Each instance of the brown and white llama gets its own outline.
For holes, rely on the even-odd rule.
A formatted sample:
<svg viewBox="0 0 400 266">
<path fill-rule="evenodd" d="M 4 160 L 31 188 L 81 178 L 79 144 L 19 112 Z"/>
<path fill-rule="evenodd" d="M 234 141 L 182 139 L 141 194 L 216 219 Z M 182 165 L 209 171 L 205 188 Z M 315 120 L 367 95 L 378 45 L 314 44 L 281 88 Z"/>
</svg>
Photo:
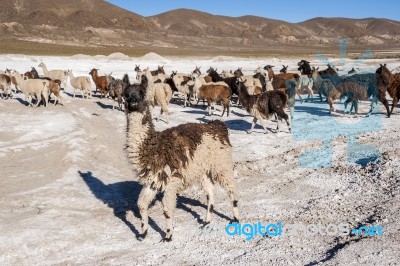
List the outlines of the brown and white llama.
<svg viewBox="0 0 400 266">
<path fill-rule="evenodd" d="M 382 65 L 382 63 L 379 68 L 376 70 L 377 80 L 379 92 L 381 95 L 381 92 L 386 91 L 388 92 L 392 99 L 392 107 L 390 113 L 391 115 L 393 112 L 394 108 L 397 104 L 399 102 L 400 96 L 400 73 L 392 74 L 388 68 L 387 69 L 386 64 Z"/>
<path fill-rule="evenodd" d="M 232 150 L 226 125 L 220 121 L 212 121 L 207 124 L 193 123 L 184 124 L 159 132 L 155 130 L 148 104 L 145 100 L 144 89 L 140 88 L 126 91 L 124 95 L 127 118 L 127 148 L 129 159 L 137 170 L 140 182 L 143 186 L 138 199 L 138 205 L 142 222 L 140 240 L 145 238 L 148 232 L 148 207 L 159 191 L 163 191 L 162 204 L 167 227 L 166 234 L 164 241 L 171 241 L 173 233 L 173 219 L 176 206 L 177 194 L 197 182 L 205 191 L 208 197 L 207 214 L 205 224 L 211 222 L 215 202 L 216 190 L 215 184 L 220 184 L 229 194 L 233 207 L 234 217 L 233 221 L 238 222 L 239 214 L 235 180 L 233 175 Z"/>
<path fill-rule="evenodd" d="M 245 82 L 238 79 L 237 80 L 236 84 L 239 95 L 239 99 L 241 104 L 246 111 L 254 117 L 252 123 L 250 130 L 246 131 L 250 134 L 253 130 L 258 120 L 259 120 L 264 129 L 264 133 L 268 133 L 265 121 L 269 119 L 271 115 L 276 114 L 278 118 L 276 132 L 278 132 L 279 128 L 279 120 L 285 119 L 290 132 L 291 130 L 288 116 L 284 110 L 286 107 L 288 102 L 288 98 L 284 91 L 280 90 L 268 91 L 258 95 L 250 95 L 247 90 L 245 86 Z"/>
</svg>

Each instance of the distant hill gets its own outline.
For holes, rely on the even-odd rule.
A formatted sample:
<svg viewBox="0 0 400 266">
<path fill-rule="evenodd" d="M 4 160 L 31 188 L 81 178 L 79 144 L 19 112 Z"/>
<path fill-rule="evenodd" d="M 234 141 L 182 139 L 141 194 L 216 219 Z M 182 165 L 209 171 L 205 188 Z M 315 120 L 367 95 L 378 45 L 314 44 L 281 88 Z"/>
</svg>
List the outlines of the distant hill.
<svg viewBox="0 0 400 266">
<path fill-rule="evenodd" d="M 209 49 L 224 50 L 254 49 L 291 47 L 336 47 L 338 38 L 347 38 L 351 45 L 358 47 L 399 47 L 400 33 L 400 22 L 381 18 L 350 19 L 346 18 L 315 18 L 299 23 L 294 23 L 253 16 L 233 17 L 219 16 L 193 10 L 179 9 L 149 17 L 144 17 L 101 0 L 8 0 L 0 5 L 0 39 L 13 39 L 26 40 L 43 43 L 98 47 L 103 46 L 143 47 L 186 48 L 205 50 Z"/>
</svg>

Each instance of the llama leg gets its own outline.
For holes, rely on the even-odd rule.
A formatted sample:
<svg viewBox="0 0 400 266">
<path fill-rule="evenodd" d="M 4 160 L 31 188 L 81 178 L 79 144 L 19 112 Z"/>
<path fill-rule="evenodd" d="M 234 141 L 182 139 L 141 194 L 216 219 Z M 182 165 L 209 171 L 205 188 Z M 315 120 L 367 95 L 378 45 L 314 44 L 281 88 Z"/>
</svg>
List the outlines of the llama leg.
<svg viewBox="0 0 400 266">
<path fill-rule="evenodd" d="M 230 107 L 229 104 L 229 100 L 228 100 L 224 102 L 223 101 L 224 108 L 224 112 L 226 108 L 227 111 L 227 117 L 229 117 L 229 111 Z M 223 114 L 222 115 L 223 117 Z"/>
<path fill-rule="evenodd" d="M 36 94 L 37 101 L 34 107 L 36 108 L 36 106 L 37 108 L 42 99 L 41 94 L 37 95 Z"/>
<path fill-rule="evenodd" d="M 251 127 L 247 132 L 249 134 L 251 134 L 255 125 L 256 125 L 257 119 L 258 118 L 254 117 L 252 122 Z"/>
<path fill-rule="evenodd" d="M 396 97 L 394 97 L 392 101 L 392 106 L 390 114 L 391 113 L 392 115 L 395 106 L 396 106 L 399 101 L 400 100 Z"/>
<path fill-rule="evenodd" d="M 303 100 L 300 94 L 300 93 L 299 89 L 296 89 L 296 94 L 297 94 L 299 98 L 301 103 L 303 103 Z"/>
<path fill-rule="evenodd" d="M 353 103 L 354 103 L 355 113 L 356 114 L 358 114 L 358 101 L 356 98 Z"/>
<path fill-rule="evenodd" d="M 366 116 L 368 117 L 372 112 L 375 108 L 376 104 L 377 106 L 378 98 L 377 99 L 376 95 L 373 95 L 371 100 L 370 109 Z"/>
<path fill-rule="evenodd" d="M 386 98 L 386 92 L 379 92 L 379 100 L 382 102 L 385 107 L 387 111 L 387 115 L 390 119 L 390 114 L 388 102 Z"/>
<path fill-rule="evenodd" d="M 217 179 L 222 188 L 224 188 L 228 193 L 232 203 L 233 209 L 233 220 L 230 222 L 237 223 L 239 222 L 239 214 L 238 203 L 236 187 L 235 182 L 233 175 L 233 171 L 231 169 L 230 171 L 226 171 L 222 174 L 219 175 Z"/>
<path fill-rule="evenodd" d="M 44 104 L 46 108 L 48 107 L 49 95 L 46 93 L 44 93 L 43 96 Z"/>
<path fill-rule="evenodd" d="M 328 103 L 330 108 L 329 109 L 329 114 L 332 114 L 330 113 L 334 110 L 333 105 L 333 100 L 331 96 L 329 96 L 328 99 Z"/>
<path fill-rule="evenodd" d="M 147 185 L 142 188 L 142 189 L 139 195 L 138 201 L 138 205 L 141 217 L 141 225 L 142 233 L 139 237 L 139 240 L 143 240 L 146 236 L 148 231 L 148 208 L 150 203 L 154 198 L 156 195 L 156 190 Z"/>
<path fill-rule="evenodd" d="M 176 206 L 176 195 L 179 187 L 178 182 L 181 182 L 176 180 L 176 177 L 175 180 L 171 180 L 167 185 L 165 189 L 164 194 L 162 201 L 164 213 L 166 220 L 167 229 L 165 238 L 162 240 L 168 242 L 172 240 L 173 228 L 173 217 Z"/>
<path fill-rule="evenodd" d="M 211 107 L 212 109 L 211 103 L 208 99 L 207 103 L 208 101 L 208 112 L 210 117 L 212 115 L 212 111 Z"/>
<path fill-rule="evenodd" d="M 204 189 L 206 190 L 208 202 L 207 214 L 205 224 L 206 225 L 210 223 L 212 219 L 212 215 L 214 208 L 215 202 L 216 188 L 214 183 L 210 178 L 210 176 L 206 175 L 204 177 Z"/>
<path fill-rule="evenodd" d="M 262 119 L 260 119 L 260 123 L 262 126 L 264 130 L 264 133 L 267 134 L 268 132 L 266 124 L 266 120 Z"/>
</svg>

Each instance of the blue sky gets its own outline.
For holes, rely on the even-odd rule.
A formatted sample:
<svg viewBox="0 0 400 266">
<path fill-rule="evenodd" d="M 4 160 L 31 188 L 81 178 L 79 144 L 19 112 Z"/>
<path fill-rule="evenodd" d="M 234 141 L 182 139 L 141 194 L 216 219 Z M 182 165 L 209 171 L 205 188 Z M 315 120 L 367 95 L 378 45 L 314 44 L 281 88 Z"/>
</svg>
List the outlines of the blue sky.
<svg viewBox="0 0 400 266">
<path fill-rule="evenodd" d="M 313 0 L 299 1 L 286 0 L 282 1 L 254 0 L 205 0 L 201 1 L 195 0 L 142 0 L 138 1 L 122 0 L 106 0 L 109 2 L 134 12 L 143 16 L 149 16 L 180 8 L 184 8 L 193 9 L 219 15 L 234 16 L 253 15 L 275 19 L 279 19 L 291 22 L 300 22 L 315 17 L 337 17 L 360 18 L 370 17 L 385 18 L 400 21 L 400 1 L 396 0 L 337 0 L 327 1 L 321 0 L 317 1 Z"/>
</svg>

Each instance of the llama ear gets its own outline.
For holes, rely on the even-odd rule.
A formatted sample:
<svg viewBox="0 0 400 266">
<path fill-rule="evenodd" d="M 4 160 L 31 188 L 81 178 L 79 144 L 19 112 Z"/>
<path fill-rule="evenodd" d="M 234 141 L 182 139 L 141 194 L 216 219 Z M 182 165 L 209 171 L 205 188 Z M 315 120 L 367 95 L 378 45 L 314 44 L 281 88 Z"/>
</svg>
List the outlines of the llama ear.
<svg viewBox="0 0 400 266">
<path fill-rule="evenodd" d="M 319 68 L 318 66 L 316 70 L 319 70 Z"/>
</svg>

